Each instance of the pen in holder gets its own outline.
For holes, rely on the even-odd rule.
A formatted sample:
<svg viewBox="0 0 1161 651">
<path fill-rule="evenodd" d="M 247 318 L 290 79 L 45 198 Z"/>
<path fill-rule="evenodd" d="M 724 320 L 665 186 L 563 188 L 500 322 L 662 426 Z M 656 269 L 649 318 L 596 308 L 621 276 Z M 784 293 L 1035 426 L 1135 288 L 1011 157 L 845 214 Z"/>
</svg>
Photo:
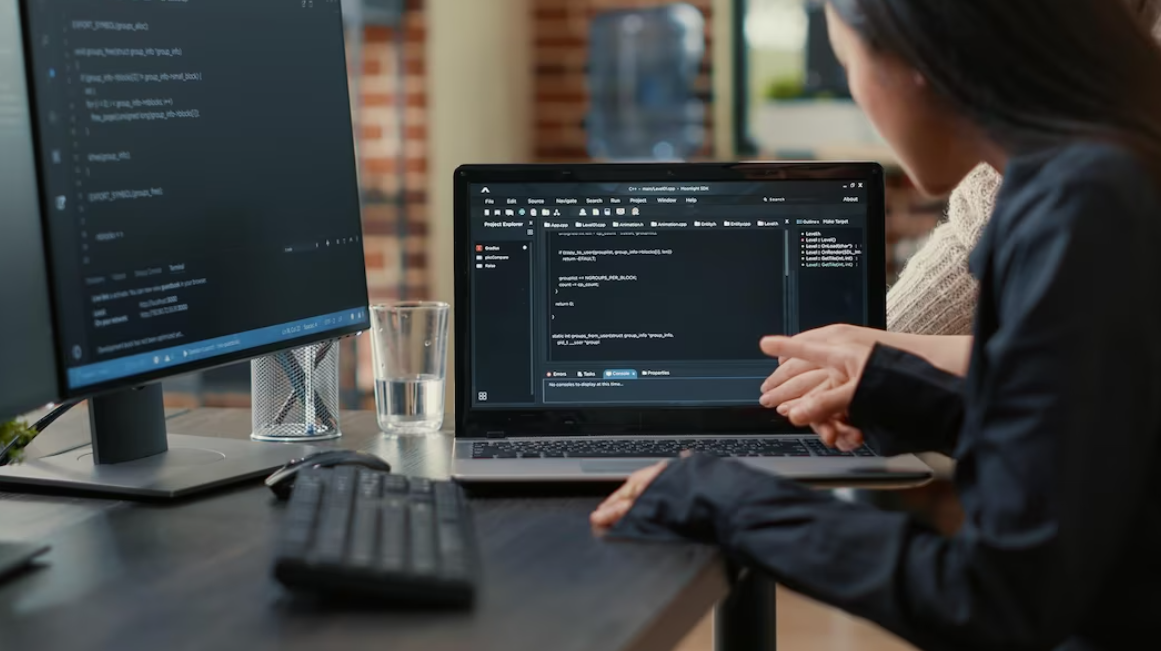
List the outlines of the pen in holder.
<svg viewBox="0 0 1161 651">
<path fill-rule="evenodd" d="M 339 417 L 339 346 L 332 340 L 258 358 L 251 362 L 252 420 L 252 439 L 259 441 L 285 442 L 290 441 L 316 441 L 341 437 Z"/>
</svg>

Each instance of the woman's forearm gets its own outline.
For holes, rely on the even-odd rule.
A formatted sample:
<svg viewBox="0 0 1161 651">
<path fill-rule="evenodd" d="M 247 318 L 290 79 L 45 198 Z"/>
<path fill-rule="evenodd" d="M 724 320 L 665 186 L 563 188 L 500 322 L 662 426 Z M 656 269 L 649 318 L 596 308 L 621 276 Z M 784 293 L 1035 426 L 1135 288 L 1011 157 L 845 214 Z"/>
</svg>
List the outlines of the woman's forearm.
<svg viewBox="0 0 1161 651">
<path fill-rule="evenodd" d="M 971 335 L 919 335 L 903 333 L 885 332 L 882 338 L 882 343 L 923 358 L 937 368 L 949 373 L 961 376 L 966 376 L 969 364 L 971 347 L 973 339 Z"/>
</svg>

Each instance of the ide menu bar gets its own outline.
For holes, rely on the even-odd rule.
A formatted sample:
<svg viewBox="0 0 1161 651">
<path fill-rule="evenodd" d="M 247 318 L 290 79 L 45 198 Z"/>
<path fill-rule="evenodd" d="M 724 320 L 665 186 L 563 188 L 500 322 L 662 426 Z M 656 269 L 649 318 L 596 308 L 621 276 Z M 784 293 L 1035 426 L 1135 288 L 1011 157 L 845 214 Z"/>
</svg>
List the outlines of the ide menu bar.
<svg viewBox="0 0 1161 651">
<path fill-rule="evenodd" d="M 808 181 L 728 182 L 705 184 L 618 184 L 594 183 L 572 184 L 552 183 L 536 184 L 510 183 L 472 186 L 471 191 L 473 205 L 526 206 L 555 207 L 571 205 L 589 206 L 622 205 L 669 205 L 709 203 L 839 203 L 865 200 L 869 189 L 866 181 L 824 180 Z"/>
</svg>

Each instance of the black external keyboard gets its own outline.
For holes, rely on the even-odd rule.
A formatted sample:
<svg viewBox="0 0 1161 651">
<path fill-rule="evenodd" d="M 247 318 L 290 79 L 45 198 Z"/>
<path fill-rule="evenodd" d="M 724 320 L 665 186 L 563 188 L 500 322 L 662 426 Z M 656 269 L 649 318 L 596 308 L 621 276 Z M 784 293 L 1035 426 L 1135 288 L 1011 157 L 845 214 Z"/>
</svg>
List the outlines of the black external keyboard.
<svg viewBox="0 0 1161 651">
<path fill-rule="evenodd" d="M 305 470 L 298 476 L 291 496 L 274 569 L 275 577 L 289 589 L 337 596 L 374 599 L 405 605 L 466 607 L 472 603 L 478 578 L 478 558 L 470 508 L 461 487 L 451 482 L 426 480 L 348 466 Z"/>
<path fill-rule="evenodd" d="M 676 457 L 686 450 L 724 457 L 868 457 L 878 456 L 864 445 L 853 452 L 844 452 L 827 447 L 817 437 L 781 437 L 777 438 L 745 437 L 740 438 L 688 439 L 584 439 L 519 441 L 481 441 L 473 444 L 473 459 L 498 458 L 663 458 Z"/>
</svg>

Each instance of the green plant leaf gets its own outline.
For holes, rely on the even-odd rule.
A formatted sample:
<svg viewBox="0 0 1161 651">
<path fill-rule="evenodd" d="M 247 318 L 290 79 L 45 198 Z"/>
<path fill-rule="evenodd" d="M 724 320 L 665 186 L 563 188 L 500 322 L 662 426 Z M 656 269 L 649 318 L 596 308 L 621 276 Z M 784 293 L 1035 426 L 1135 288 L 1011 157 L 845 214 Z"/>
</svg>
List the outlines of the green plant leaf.
<svg viewBox="0 0 1161 651">
<path fill-rule="evenodd" d="M 15 438 L 15 443 L 8 450 L 7 457 L 10 463 L 19 462 L 23 457 L 24 450 L 37 434 L 22 421 L 9 421 L 0 424 L 0 450 L 5 449 Z"/>
<path fill-rule="evenodd" d="M 781 77 L 774 79 L 767 87 L 765 95 L 766 99 L 773 101 L 799 99 L 805 96 L 805 80 L 801 74 L 794 74 Z"/>
</svg>

